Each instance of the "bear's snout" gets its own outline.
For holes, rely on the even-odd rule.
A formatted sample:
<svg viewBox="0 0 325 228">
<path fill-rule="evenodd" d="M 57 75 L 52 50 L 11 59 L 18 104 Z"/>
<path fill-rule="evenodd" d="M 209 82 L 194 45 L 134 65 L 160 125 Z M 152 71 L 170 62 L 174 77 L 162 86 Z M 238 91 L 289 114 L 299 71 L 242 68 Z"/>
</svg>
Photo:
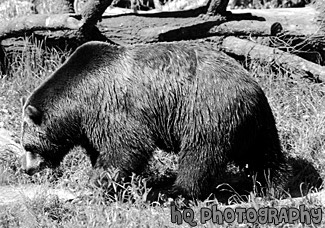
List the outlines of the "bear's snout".
<svg viewBox="0 0 325 228">
<path fill-rule="evenodd" d="M 22 156 L 21 160 L 21 164 L 23 169 L 28 175 L 32 175 L 37 172 L 40 171 L 41 167 L 44 162 L 43 158 L 37 154 L 31 153 L 33 152 L 26 151 L 25 155 Z"/>
</svg>

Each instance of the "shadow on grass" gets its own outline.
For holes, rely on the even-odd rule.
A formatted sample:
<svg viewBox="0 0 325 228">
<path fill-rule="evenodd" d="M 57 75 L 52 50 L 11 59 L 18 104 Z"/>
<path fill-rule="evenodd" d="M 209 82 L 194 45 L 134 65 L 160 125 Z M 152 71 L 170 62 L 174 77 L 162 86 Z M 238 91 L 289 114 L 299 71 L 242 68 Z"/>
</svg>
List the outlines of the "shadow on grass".
<svg viewBox="0 0 325 228">
<path fill-rule="evenodd" d="M 322 183 L 323 181 L 319 173 L 316 169 L 313 164 L 305 159 L 299 158 L 290 158 L 289 161 L 288 161 L 292 168 L 292 176 L 289 180 L 287 184 L 288 188 L 289 188 L 289 192 L 292 197 L 299 197 L 304 196 L 308 193 L 313 189 L 319 189 L 322 187 Z"/>
<path fill-rule="evenodd" d="M 313 190 L 319 190 L 322 186 L 322 179 L 319 173 L 312 163 L 305 159 L 289 157 L 287 165 L 292 167 L 292 173 L 291 177 L 285 184 L 284 191 L 276 186 L 271 187 L 269 186 L 260 186 L 259 182 L 254 182 L 252 177 L 250 177 L 233 164 L 229 164 L 225 173 L 222 177 L 218 178 L 218 186 L 208 199 L 215 202 L 215 199 L 224 204 L 234 204 L 252 201 L 252 197 L 260 197 L 265 200 L 280 199 L 290 197 L 300 197 L 305 195 Z M 151 171 L 147 173 L 146 180 L 139 176 L 133 176 L 129 179 L 122 181 L 118 174 L 118 170 L 93 170 L 92 178 L 91 182 L 96 183 L 97 188 L 102 189 L 105 197 L 112 201 L 116 200 L 133 202 L 136 198 L 151 202 L 159 201 L 163 203 L 164 200 L 168 200 L 168 197 L 176 199 L 178 195 L 172 192 L 173 187 L 177 174 L 177 169 L 168 169 L 164 170 L 156 164 Z M 287 172 L 282 175 L 289 175 Z"/>
<path fill-rule="evenodd" d="M 293 197 L 292 198 L 304 196 L 313 191 L 321 190 L 323 181 L 319 173 L 314 166 L 313 163 L 305 159 L 300 158 L 296 158 L 290 157 L 288 160 L 288 165 L 291 166 L 291 176 L 285 184 L 284 189 L 285 190 L 284 194 L 278 194 L 271 193 L 272 197 L 279 197 L 284 198 L 287 196 Z M 227 176 L 228 184 L 223 186 L 226 187 L 217 193 L 216 194 L 218 200 L 224 203 L 229 203 L 229 199 L 234 198 L 234 193 L 241 200 L 246 200 L 249 193 L 253 191 L 252 179 L 249 178 L 245 175 L 240 173 L 235 176 Z M 264 195 L 270 195 L 269 191 Z M 257 196 L 264 196 L 263 193 Z M 285 175 L 290 175 L 288 174 L 282 174 Z M 265 190 L 270 191 L 270 189 Z M 261 192 L 256 192 L 260 194 Z"/>
<path fill-rule="evenodd" d="M 209 198 L 212 199 L 216 198 L 220 203 L 229 204 L 247 202 L 251 193 L 253 192 L 254 196 L 270 198 L 281 198 L 292 197 L 292 198 L 305 196 L 306 195 L 314 190 L 321 190 L 323 181 L 319 173 L 311 162 L 307 161 L 306 159 L 289 157 L 288 161 L 288 165 L 292 167 L 291 176 L 285 184 L 283 192 L 275 186 L 273 190 L 267 187 L 262 187 L 261 189 L 258 185 L 254 192 L 252 177 L 248 177 L 244 172 L 235 171 L 232 169 L 228 169 L 225 175 L 218 181 L 219 185 Z M 165 193 L 172 188 L 175 177 L 174 178 L 166 179 L 155 186 L 151 192 L 150 199 L 156 199 L 159 193 L 160 192 Z M 286 176 L 290 174 L 282 174 Z"/>
</svg>

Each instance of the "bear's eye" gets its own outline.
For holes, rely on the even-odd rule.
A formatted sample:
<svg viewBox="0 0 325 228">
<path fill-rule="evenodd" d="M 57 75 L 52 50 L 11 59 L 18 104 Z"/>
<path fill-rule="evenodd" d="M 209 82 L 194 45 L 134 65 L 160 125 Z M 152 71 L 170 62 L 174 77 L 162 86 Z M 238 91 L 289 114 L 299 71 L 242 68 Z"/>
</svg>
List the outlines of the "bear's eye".
<svg viewBox="0 0 325 228">
<path fill-rule="evenodd" d="M 33 152 L 33 151 L 35 148 L 36 147 L 30 144 L 25 144 L 24 147 L 25 151 L 32 152 Z"/>
</svg>

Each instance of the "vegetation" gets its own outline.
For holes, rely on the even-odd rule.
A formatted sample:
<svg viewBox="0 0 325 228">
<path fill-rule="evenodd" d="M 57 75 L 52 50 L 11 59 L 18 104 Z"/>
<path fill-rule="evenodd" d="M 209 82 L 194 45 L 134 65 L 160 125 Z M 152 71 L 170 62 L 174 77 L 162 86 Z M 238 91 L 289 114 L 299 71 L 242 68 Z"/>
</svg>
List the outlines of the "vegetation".
<svg viewBox="0 0 325 228">
<path fill-rule="evenodd" d="M 22 173 L 19 167 L 19 159 L 6 150 L 0 150 L 0 186 L 34 184 L 58 188 L 63 187 L 75 192 L 84 192 L 81 196 L 71 201 L 63 201 L 56 197 L 50 197 L 40 192 L 37 197 L 31 199 L 27 197 L 21 202 L 14 204 L 0 205 L 0 227 L 190 227 L 184 221 L 182 225 L 176 225 L 171 222 L 170 205 L 182 206 L 182 198 L 175 202 L 163 201 L 150 203 L 146 201 L 151 192 L 146 187 L 144 179 L 134 176 L 129 183 L 117 183 L 114 170 L 105 171 L 98 171 L 103 178 L 101 183 L 93 184 L 90 177 L 93 172 L 88 159 L 80 148 L 75 148 L 66 158 L 60 168 L 54 171 L 48 170 L 30 177 Z M 325 174 L 324 164 L 325 160 L 325 88 L 323 84 L 313 82 L 306 79 L 302 79 L 293 72 L 288 72 L 275 65 L 264 65 L 258 62 L 242 62 L 245 68 L 249 70 L 253 78 L 258 81 L 266 93 L 275 116 L 283 148 L 292 157 L 310 161 L 324 180 Z M 43 51 L 39 45 L 30 45 L 27 38 L 21 42 L 23 45 L 11 55 L 9 74 L 0 76 L 0 126 L 11 131 L 15 140 L 19 141 L 21 115 L 20 97 L 27 95 L 61 64 L 72 53 L 51 49 Z M 256 209 L 268 206 L 280 208 L 279 201 L 275 199 L 271 201 L 273 193 L 270 188 L 269 197 L 255 190 L 246 196 L 239 197 L 234 191 L 231 202 L 248 202 L 247 207 L 252 207 Z M 312 199 L 307 199 L 302 202 L 291 201 L 287 206 L 298 208 L 301 203 L 308 208 L 318 207 L 324 210 L 324 205 Z M 213 204 L 221 205 L 216 199 L 211 199 L 191 205 L 197 220 L 202 207 Z M 303 224 L 279 224 L 277 227 L 303 227 Z M 261 225 L 249 223 L 249 227 L 276 227 L 272 224 Z M 198 226 L 215 227 L 210 221 L 204 225 L 198 222 Z M 164 162 L 173 166 L 175 161 L 171 158 Z M 244 227 L 235 222 L 229 225 L 233 227 Z M 297 178 L 295 185 L 299 186 L 301 179 Z M 309 172 L 301 169 L 302 175 Z M 109 195 L 106 190 L 108 186 L 111 191 Z M 314 188 L 309 191 L 319 190 Z M 323 219 L 321 226 L 325 224 Z M 103 182 L 108 179 L 108 183 Z"/>
</svg>

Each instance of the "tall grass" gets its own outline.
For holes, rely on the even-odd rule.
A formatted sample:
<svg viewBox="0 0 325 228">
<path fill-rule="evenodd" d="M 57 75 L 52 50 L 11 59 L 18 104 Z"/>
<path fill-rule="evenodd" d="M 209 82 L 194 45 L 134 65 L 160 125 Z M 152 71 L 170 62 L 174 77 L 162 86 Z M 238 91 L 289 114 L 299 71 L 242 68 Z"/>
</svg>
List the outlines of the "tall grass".
<svg viewBox="0 0 325 228">
<path fill-rule="evenodd" d="M 276 73 L 272 72 L 272 67 L 267 65 L 254 63 L 254 67 L 248 66 L 248 68 L 251 72 L 253 77 L 257 80 L 264 90 L 268 98 L 277 122 L 277 126 L 281 139 L 283 149 L 293 156 L 297 156 L 312 160 L 315 165 L 321 169 L 324 159 L 323 154 L 325 147 L 325 89 L 323 83 L 313 83 L 307 79 L 303 79 L 291 72 L 280 70 Z"/>
</svg>

